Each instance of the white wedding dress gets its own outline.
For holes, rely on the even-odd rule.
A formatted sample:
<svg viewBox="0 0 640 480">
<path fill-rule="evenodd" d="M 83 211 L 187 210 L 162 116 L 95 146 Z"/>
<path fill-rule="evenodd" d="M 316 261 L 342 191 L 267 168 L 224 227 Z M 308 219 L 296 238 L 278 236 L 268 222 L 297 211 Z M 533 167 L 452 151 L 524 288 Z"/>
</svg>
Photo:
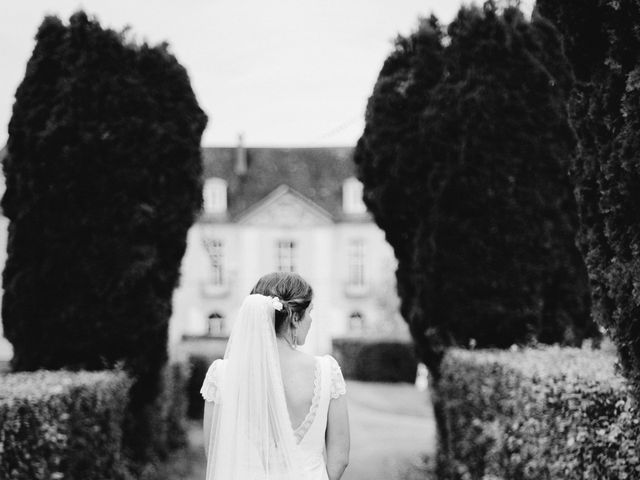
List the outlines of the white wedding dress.
<svg viewBox="0 0 640 480">
<path fill-rule="evenodd" d="M 303 422 L 293 432 L 300 457 L 305 480 L 327 480 L 325 437 L 328 410 L 330 401 L 346 393 L 346 386 L 339 365 L 331 355 L 315 356 L 316 365 L 314 377 L 314 391 L 310 408 Z M 201 394 L 206 401 L 220 402 L 222 397 L 221 393 L 224 388 L 226 360 L 219 359 L 211 363 L 201 389 Z"/>
</svg>

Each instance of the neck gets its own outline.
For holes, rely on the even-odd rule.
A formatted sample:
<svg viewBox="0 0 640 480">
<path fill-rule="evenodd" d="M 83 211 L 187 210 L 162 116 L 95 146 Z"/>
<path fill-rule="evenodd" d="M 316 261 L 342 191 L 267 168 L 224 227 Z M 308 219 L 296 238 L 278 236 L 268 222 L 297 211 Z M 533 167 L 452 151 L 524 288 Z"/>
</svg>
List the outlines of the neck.
<svg viewBox="0 0 640 480">
<path fill-rule="evenodd" d="M 290 340 L 286 337 L 286 333 L 284 336 L 279 336 L 281 335 L 276 336 L 276 339 L 280 347 L 285 347 L 294 350 L 296 350 L 296 346 L 292 344 Z"/>
</svg>

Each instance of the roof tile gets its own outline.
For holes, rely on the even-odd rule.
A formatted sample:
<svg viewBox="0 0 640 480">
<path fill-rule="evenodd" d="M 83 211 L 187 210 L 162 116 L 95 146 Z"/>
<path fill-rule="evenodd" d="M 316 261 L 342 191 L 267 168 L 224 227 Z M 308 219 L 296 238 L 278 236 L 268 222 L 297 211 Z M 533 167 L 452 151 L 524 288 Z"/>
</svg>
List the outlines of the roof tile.
<svg viewBox="0 0 640 480">
<path fill-rule="evenodd" d="M 236 147 L 210 147 L 202 149 L 205 178 L 217 177 L 226 180 L 228 185 L 227 198 L 229 215 L 233 220 L 241 213 L 264 198 L 281 185 L 288 185 L 327 211 L 337 220 L 342 219 L 342 187 L 344 180 L 355 175 L 355 167 L 352 160 L 353 148 L 349 147 L 321 148 L 246 148 L 247 172 L 243 175 L 237 175 L 234 171 L 237 151 Z"/>
</svg>

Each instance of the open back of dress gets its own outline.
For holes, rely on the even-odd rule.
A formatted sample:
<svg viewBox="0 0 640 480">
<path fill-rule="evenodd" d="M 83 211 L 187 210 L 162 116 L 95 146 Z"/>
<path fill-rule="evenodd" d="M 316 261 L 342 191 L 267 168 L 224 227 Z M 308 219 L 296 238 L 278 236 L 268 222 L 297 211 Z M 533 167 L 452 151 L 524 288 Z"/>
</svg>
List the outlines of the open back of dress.
<svg viewBox="0 0 640 480">
<path fill-rule="evenodd" d="M 338 363 L 331 355 L 315 356 L 316 364 L 314 383 L 313 396 L 309 410 L 304 420 L 295 430 L 291 426 L 298 452 L 300 465 L 302 471 L 298 477 L 289 479 L 283 478 L 277 480 L 327 480 L 325 439 L 328 411 L 331 400 L 346 393 L 346 386 Z M 221 401 L 224 387 L 226 371 L 225 360 L 220 359 L 213 362 L 208 371 L 200 392 L 206 401 Z M 251 480 L 263 480 L 260 476 L 260 462 L 258 459 L 255 469 L 254 475 Z M 210 458 L 208 462 L 215 462 L 216 458 Z M 269 476 L 270 480 L 275 480 L 273 476 Z"/>
</svg>

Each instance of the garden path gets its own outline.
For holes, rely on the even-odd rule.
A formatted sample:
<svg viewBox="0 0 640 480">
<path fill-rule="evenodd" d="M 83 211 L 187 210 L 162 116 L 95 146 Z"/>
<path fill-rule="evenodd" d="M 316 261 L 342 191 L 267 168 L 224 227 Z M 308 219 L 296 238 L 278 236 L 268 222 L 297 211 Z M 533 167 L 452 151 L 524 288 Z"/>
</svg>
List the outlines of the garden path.
<svg viewBox="0 0 640 480">
<path fill-rule="evenodd" d="M 425 462 L 425 457 L 430 463 L 435 457 L 436 442 L 435 435 L 435 422 L 427 394 L 419 391 L 412 385 L 401 384 L 370 383 L 347 381 L 349 402 L 351 441 L 350 463 L 342 480 L 410 480 L 427 478 L 428 466 Z"/>
</svg>

